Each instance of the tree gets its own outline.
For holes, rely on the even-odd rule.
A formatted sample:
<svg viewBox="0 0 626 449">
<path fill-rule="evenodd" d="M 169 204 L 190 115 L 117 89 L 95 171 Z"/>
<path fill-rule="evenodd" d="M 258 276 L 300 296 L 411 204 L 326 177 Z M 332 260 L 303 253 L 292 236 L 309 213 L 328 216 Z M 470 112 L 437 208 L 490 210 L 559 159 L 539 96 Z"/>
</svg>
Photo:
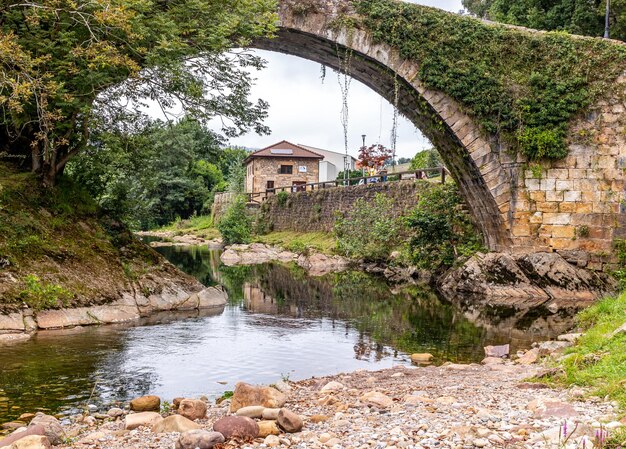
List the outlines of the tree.
<svg viewBox="0 0 626 449">
<path fill-rule="evenodd" d="M 89 191 L 107 213 L 121 219 L 134 228 L 147 228 L 168 223 L 179 217 L 188 219 L 191 215 L 209 212 L 212 205 L 214 193 L 226 189 L 224 175 L 219 167 L 231 153 L 220 149 L 220 139 L 196 120 L 184 119 L 172 125 L 168 125 L 160 121 L 135 122 L 133 129 L 109 131 L 97 129 L 86 149 L 69 163 L 67 173 Z"/>
<path fill-rule="evenodd" d="M 541 0 L 463 0 L 464 7 L 473 14 L 479 17 L 510 24 L 545 30 L 560 30 L 572 33 L 600 37 L 604 35 L 605 23 L 606 0 L 553 0 L 549 1 Z M 610 20 L 611 30 L 611 37 L 626 41 L 626 0 L 612 0 Z"/>
<path fill-rule="evenodd" d="M 360 148 L 359 155 L 358 159 L 363 167 L 367 167 L 375 169 L 380 169 L 384 167 L 385 163 L 392 155 L 392 150 L 389 149 L 380 144 L 375 144 L 368 147 L 364 146 Z"/>
<path fill-rule="evenodd" d="M 418 153 L 414 157 L 411 161 L 410 169 L 413 170 L 443 167 L 443 163 L 441 157 L 439 153 L 436 149 L 432 148 L 433 149 L 424 150 Z"/>
<path fill-rule="evenodd" d="M 261 133 L 268 131 L 261 121 L 266 115 L 266 103 L 262 101 L 252 104 L 247 99 L 251 84 L 250 75 L 243 69 L 247 66 L 262 67 L 262 60 L 244 51 L 224 53 L 230 47 L 244 47 L 253 38 L 273 34 L 276 20 L 274 0 L 97 0 L 5 0 L 0 7 L 0 152 L 17 159 L 42 176 L 45 184 L 52 185 L 71 158 L 87 146 L 94 123 L 100 122 L 109 127 L 123 109 L 141 110 L 149 100 L 165 110 L 177 107 L 203 121 L 219 116 L 222 120 L 222 134 L 232 137 L 252 128 Z"/>
</svg>

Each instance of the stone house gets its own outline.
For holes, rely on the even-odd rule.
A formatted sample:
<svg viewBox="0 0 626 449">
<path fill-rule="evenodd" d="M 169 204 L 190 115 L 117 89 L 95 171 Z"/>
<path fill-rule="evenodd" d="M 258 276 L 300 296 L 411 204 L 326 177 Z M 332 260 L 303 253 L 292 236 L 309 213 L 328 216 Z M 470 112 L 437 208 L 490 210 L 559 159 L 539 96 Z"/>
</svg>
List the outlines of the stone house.
<svg viewBox="0 0 626 449">
<path fill-rule="evenodd" d="M 284 188 L 292 191 L 303 190 L 305 185 L 319 182 L 319 164 L 325 157 L 317 153 L 286 141 L 282 141 L 276 144 L 250 154 L 245 160 L 246 170 L 246 193 L 257 193 L 275 189 L 278 190 Z"/>
</svg>

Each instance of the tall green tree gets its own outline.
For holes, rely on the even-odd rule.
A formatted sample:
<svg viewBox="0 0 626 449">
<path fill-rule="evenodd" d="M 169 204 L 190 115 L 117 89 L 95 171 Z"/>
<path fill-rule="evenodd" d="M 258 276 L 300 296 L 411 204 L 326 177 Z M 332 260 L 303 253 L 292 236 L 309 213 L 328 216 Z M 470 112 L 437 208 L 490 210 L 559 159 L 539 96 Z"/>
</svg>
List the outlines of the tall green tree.
<svg viewBox="0 0 626 449">
<path fill-rule="evenodd" d="M 464 7 L 473 14 L 479 17 L 510 24 L 545 30 L 560 30 L 572 33 L 599 37 L 603 37 L 605 26 L 605 18 L 606 0 L 463 0 Z M 626 0 L 611 0 L 611 13 L 610 17 L 611 37 L 622 40 L 626 40 Z"/>
<path fill-rule="evenodd" d="M 195 214 L 207 213 L 212 205 L 214 193 L 228 188 L 221 167 L 228 165 L 240 152 L 231 150 L 222 150 L 219 137 L 196 120 L 184 119 L 172 125 L 159 121 L 134 122 L 133 129 L 120 129 L 95 132 L 86 149 L 69 163 L 67 173 L 79 183 L 86 187 L 106 212 L 123 220 L 132 227 L 144 229 L 172 222 L 177 218 L 187 218 Z"/>
<path fill-rule="evenodd" d="M 267 131 L 262 122 L 266 114 L 266 103 L 262 101 L 253 104 L 248 99 L 251 82 L 246 66 L 262 67 L 262 61 L 244 51 L 225 53 L 230 48 L 243 47 L 254 38 L 271 35 L 275 29 L 275 0 L 4 0 L 0 5 L 0 153 L 21 160 L 34 171 L 40 173 L 46 184 L 53 184 L 70 159 L 86 147 L 95 121 L 107 123 L 119 116 L 119 111 L 130 108 L 138 111 L 149 103 L 165 110 L 177 107 L 202 120 L 221 117 L 223 135 L 233 136 L 253 128 L 258 132 Z"/>
</svg>

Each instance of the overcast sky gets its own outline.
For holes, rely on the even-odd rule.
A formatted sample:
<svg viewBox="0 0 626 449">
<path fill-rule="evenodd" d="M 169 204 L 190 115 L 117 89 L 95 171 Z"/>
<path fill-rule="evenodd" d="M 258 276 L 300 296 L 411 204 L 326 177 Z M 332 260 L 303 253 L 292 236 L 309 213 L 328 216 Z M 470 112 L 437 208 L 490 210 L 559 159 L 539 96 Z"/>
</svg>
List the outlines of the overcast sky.
<svg viewBox="0 0 626 449">
<path fill-rule="evenodd" d="M 300 58 L 271 52 L 257 51 L 268 63 L 264 70 L 256 74 L 257 82 L 252 96 L 268 101 L 270 105 L 269 117 L 265 123 L 273 130 L 270 136 L 258 136 L 253 133 L 234 139 L 230 143 L 253 148 L 262 148 L 284 140 L 340 152 L 344 151 L 343 129 L 340 116 L 342 105 L 342 98 L 336 73 L 328 69 L 324 83 L 321 79 L 321 68 L 319 64 Z M 356 156 L 362 141 L 361 134 L 367 134 L 366 144 L 381 143 L 389 148 L 392 127 L 393 109 L 391 105 L 367 87 L 353 79 L 349 93 L 349 153 Z M 411 157 L 417 152 L 431 146 L 428 141 L 413 124 L 401 117 L 397 137 L 397 157 Z M 413 2 L 457 12 L 462 9 L 461 0 L 413 0 Z"/>
</svg>

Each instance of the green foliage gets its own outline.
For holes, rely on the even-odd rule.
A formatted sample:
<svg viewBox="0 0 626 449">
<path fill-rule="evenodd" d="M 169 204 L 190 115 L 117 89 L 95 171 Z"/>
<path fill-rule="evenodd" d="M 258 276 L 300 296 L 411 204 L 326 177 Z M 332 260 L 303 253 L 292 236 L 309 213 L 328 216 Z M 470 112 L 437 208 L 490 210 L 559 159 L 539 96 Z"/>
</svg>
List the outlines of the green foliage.
<svg viewBox="0 0 626 449">
<path fill-rule="evenodd" d="M 332 234 L 323 232 L 312 232 L 277 231 L 264 235 L 256 235 L 253 241 L 270 245 L 279 246 L 296 253 L 306 253 L 312 250 L 331 255 L 337 246 L 337 242 Z"/>
<path fill-rule="evenodd" d="M 365 177 L 362 170 L 348 170 L 347 173 L 347 178 L 349 179 Z M 340 172 L 339 172 L 336 179 L 338 181 L 343 181 L 344 179 L 344 175 L 346 171 L 345 170 Z M 360 181 L 351 181 L 351 185 L 356 185 Z"/>
<path fill-rule="evenodd" d="M 373 201 L 369 202 L 362 198 L 357 199 L 349 215 L 337 215 L 334 227 L 334 233 L 337 240 L 337 247 L 339 252 L 347 257 L 360 258 L 370 261 L 386 261 L 391 253 L 399 244 L 403 228 L 401 219 L 394 213 L 392 200 L 384 195 L 377 193 Z"/>
<path fill-rule="evenodd" d="M 537 29 L 550 30 L 562 30 L 572 33 L 600 37 L 604 35 L 606 0 L 559 0 L 547 2 L 540 0 L 463 0 L 463 4 L 471 13 L 483 18 L 505 23 Z M 626 15 L 626 2 L 622 0 L 611 0 L 611 37 L 622 40 L 626 40 L 626 27 L 623 20 Z"/>
<path fill-rule="evenodd" d="M 626 352 L 624 348 L 626 344 L 626 332 L 614 332 L 626 322 L 626 293 L 622 293 L 618 296 L 606 298 L 581 312 L 578 317 L 578 323 L 586 331 L 574 347 L 568 350 L 562 364 L 565 371 L 565 376 L 554 380 L 571 385 L 587 386 L 592 388 L 592 394 L 602 397 L 608 396 L 613 399 L 618 401 L 622 407 L 626 407 L 626 390 L 623 385 L 623 381 L 626 377 Z"/>
<path fill-rule="evenodd" d="M 457 186 L 452 184 L 434 186 L 422 193 L 417 206 L 409 213 L 406 220 L 408 229 L 413 232 L 409 242 L 410 256 L 412 260 L 418 267 L 433 270 L 452 266 L 457 258 L 463 256 L 469 256 L 482 248 L 482 240 L 466 212 L 462 210 L 462 201 Z"/>
<path fill-rule="evenodd" d="M 410 162 L 410 169 L 413 170 L 432 168 L 443 167 L 443 162 L 439 153 L 435 148 L 431 148 L 433 149 L 424 150 L 416 154 Z"/>
<path fill-rule="evenodd" d="M 250 242 L 252 233 L 252 222 L 246 210 L 246 201 L 245 196 L 240 195 L 231 203 L 223 216 L 217 225 L 217 228 L 222 236 L 225 245 L 248 243 Z"/>
<path fill-rule="evenodd" d="M 145 123 L 136 123 L 131 130 L 100 131 L 93 136 L 91 145 L 68 165 L 67 173 L 90 192 L 107 214 L 118 218 L 134 228 L 148 229 L 173 222 L 178 218 L 187 219 L 195 215 L 209 214 L 215 193 L 226 190 L 225 176 L 229 165 L 241 157 L 241 152 L 219 148 L 220 138 L 193 119 L 184 119 L 172 125 L 157 121 L 149 121 Z"/>
<path fill-rule="evenodd" d="M 45 282 L 41 280 L 38 276 L 32 274 L 26 276 L 23 282 L 25 287 L 20 293 L 21 299 L 31 308 L 36 311 L 57 308 L 67 305 L 73 297 L 73 294 L 59 285 Z"/>
<path fill-rule="evenodd" d="M 247 67 L 263 67 L 262 60 L 246 52 L 223 53 L 233 47 L 244 47 L 254 38 L 270 36 L 275 30 L 276 4 L 274 0 L 223 0 L 160 2 L 137 0 L 111 0 L 103 2 L 75 2 L 67 0 L 42 0 L 34 3 L 10 0 L 2 2 L 0 32 L 0 105 L 4 113 L 0 136 L 4 151 L 32 160 L 32 167 L 52 183 L 70 158 L 87 145 L 89 132 L 97 122 L 116 122 L 127 107 L 140 115 L 149 99 L 166 110 L 181 106 L 186 113 L 204 121 L 219 117 L 222 124 L 221 134 L 228 137 L 239 135 L 251 129 L 263 133 L 268 131 L 262 122 L 266 115 L 267 104 L 261 100 L 253 104 L 247 99 L 253 79 Z"/>
<path fill-rule="evenodd" d="M 621 74 L 626 63 L 626 48 L 606 40 L 573 38 L 564 33 L 536 33 L 485 23 L 469 17 L 454 15 L 435 9 L 395 0 L 354 0 L 357 12 L 363 16 L 364 25 L 372 30 L 375 39 L 398 48 L 403 57 L 420 63 L 419 77 L 427 87 L 443 91 L 461 103 L 478 121 L 486 131 L 500 136 L 530 159 L 547 158 L 559 159 L 566 154 L 566 136 L 569 121 L 609 91 L 615 79 Z"/>
<path fill-rule="evenodd" d="M 283 207 L 286 205 L 289 195 L 289 193 L 285 191 L 281 191 L 276 194 L 277 201 L 279 206 Z"/>
</svg>

